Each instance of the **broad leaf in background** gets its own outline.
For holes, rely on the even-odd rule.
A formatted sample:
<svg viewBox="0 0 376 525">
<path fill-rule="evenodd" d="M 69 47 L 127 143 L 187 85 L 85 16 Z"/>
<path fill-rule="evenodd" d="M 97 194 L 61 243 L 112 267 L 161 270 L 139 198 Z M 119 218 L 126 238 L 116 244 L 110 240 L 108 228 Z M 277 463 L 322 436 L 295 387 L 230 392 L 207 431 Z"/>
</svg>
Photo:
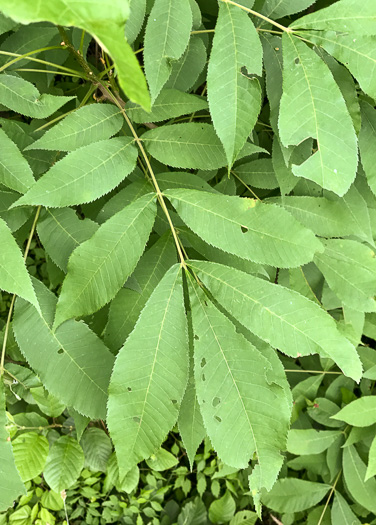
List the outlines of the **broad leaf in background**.
<svg viewBox="0 0 376 525">
<path fill-rule="evenodd" d="M 21 251 L 7 225 L 1 218 L 0 220 L 0 244 L 1 248 L 0 255 L 0 289 L 4 290 L 10 293 L 18 295 L 31 303 L 39 310 L 39 306 L 31 280 L 21 253 Z"/>
<path fill-rule="evenodd" d="M 33 84 L 19 77 L 3 74 L 0 77 L 0 103 L 12 110 L 28 117 L 39 119 L 43 119 L 48 117 L 69 101 L 76 97 L 70 96 L 56 96 L 43 93 L 42 96 Z M 3 5 L 0 7 L 3 9 Z"/>
<path fill-rule="evenodd" d="M 189 0 L 155 0 L 154 4 L 149 16 L 145 31 L 144 48 L 144 53 L 145 73 L 150 89 L 152 105 L 169 77 L 171 72 L 171 62 L 180 58 L 183 54 L 188 44 L 190 33 L 192 26 L 192 13 Z"/>
<path fill-rule="evenodd" d="M 353 345 L 337 330 L 334 320 L 315 303 L 294 291 L 237 270 L 211 262 L 197 261 L 190 261 L 189 266 L 193 268 L 217 301 L 244 326 L 256 335 L 278 349 L 287 354 L 295 357 L 312 353 L 319 353 L 324 357 L 329 357 L 334 360 L 343 372 L 356 380 L 360 379 L 362 371 L 361 362 Z"/>
<path fill-rule="evenodd" d="M 28 192 L 16 202 L 15 206 L 28 204 L 41 205 L 48 207 L 63 207 L 90 202 L 109 192 L 119 184 L 127 175 L 133 171 L 137 161 L 137 150 L 130 137 L 120 137 L 92 143 L 70 153 L 58 162 L 30 188 Z"/>
<path fill-rule="evenodd" d="M 286 447 L 287 451 L 293 454 L 298 455 L 318 454 L 326 450 L 342 435 L 342 431 L 334 431 L 324 430 L 318 431 L 314 429 L 291 429 L 288 434 L 287 444 Z"/>
<path fill-rule="evenodd" d="M 357 141 L 353 124 L 340 90 L 327 66 L 316 53 L 300 40 L 285 33 L 282 38 L 283 44 L 283 92 L 280 108 L 279 127 L 281 140 L 284 146 L 296 145 L 309 137 L 316 139 L 317 143 L 317 151 L 307 160 L 301 164 L 292 166 L 293 173 L 297 176 L 312 180 L 324 188 L 332 191 L 340 196 L 345 194 L 355 178 L 358 161 L 357 152 Z"/>
<path fill-rule="evenodd" d="M 1 152 L 0 175 L 0 183 L 6 187 L 22 194 L 26 192 L 35 182 L 30 166 L 19 150 L 16 145 L 1 128 L 0 130 L 0 144 Z"/>
<path fill-rule="evenodd" d="M 46 461 L 49 449 L 49 444 L 46 437 L 35 432 L 26 432 L 19 435 L 12 441 L 13 451 L 16 466 L 20 474 L 22 481 L 25 482 L 38 476 L 43 471 Z"/>
<path fill-rule="evenodd" d="M 230 169 L 252 130 L 256 122 L 261 106 L 261 89 L 257 78 L 248 78 L 247 74 L 262 76 L 262 49 L 260 41 L 254 26 L 247 13 L 236 6 L 220 2 L 219 11 L 208 69 L 207 81 L 208 99 L 211 115 L 216 132 L 221 140 L 226 153 L 227 163 Z M 243 66 L 247 69 L 246 73 L 242 70 Z"/>
<path fill-rule="evenodd" d="M 283 209 L 273 205 L 267 205 L 248 198 L 231 197 L 194 190 L 177 189 L 164 191 L 180 216 L 187 225 L 191 229 L 205 241 L 227 252 L 251 261 L 273 265 L 279 267 L 295 267 L 310 261 L 316 251 L 322 251 L 322 244 L 315 237 L 311 231 L 305 228 Z"/>
<path fill-rule="evenodd" d="M 12 505 L 15 499 L 22 495 L 26 495 L 26 489 L 22 481 L 19 473 L 16 467 L 12 450 L 12 447 L 9 435 L 6 429 L 7 419 L 5 405 L 5 401 L 4 384 L 2 380 L 0 382 L 0 511 L 2 512 Z"/>
<path fill-rule="evenodd" d="M 333 291 L 348 307 L 353 308 L 359 311 L 372 312 L 376 311 L 376 303 L 374 297 L 376 293 L 376 253 L 368 247 L 355 241 L 341 239 L 331 239 L 324 241 L 325 251 L 320 254 L 316 254 L 314 261 L 324 276 L 328 285 Z"/>
<path fill-rule="evenodd" d="M 184 307 L 181 269 L 179 265 L 174 265 L 165 275 L 155 289 L 145 306 L 133 331 L 120 351 L 116 360 L 110 384 L 107 421 L 111 436 L 116 448 L 120 474 L 122 476 L 141 460 L 146 459 L 161 445 L 167 434 L 176 422 L 188 377 L 188 357 L 186 321 Z"/>
<path fill-rule="evenodd" d="M 376 195 L 376 166 L 374 160 L 374 155 L 373 144 L 376 137 L 376 110 L 371 105 L 364 101 L 361 101 L 361 114 L 362 120 L 361 129 L 359 135 L 359 147 L 362 165 L 366 174 L 368 184 L 375 195 Z"/>
<path fill-rule="evenodd" d="M 342 495 L 336 490 L 331 511 L 331 517 L 332 525 L 361 525 L 361 523 L 351 509 L 349 505 Z"/>
<path fill-rule="evenodd" d="M 3 0 L 1 6 L 2 12 L 16 21 L 24 24 L 41 21 L 49 21 L 57 25 L 76 26 L 92 34 L 112 58 L 118 73 L 121 87 L 129 98 L 140 104 L 146 109 L 150 108 L 150 100 L 145 80 L 138 62 L 131 48 L 124 38 L 124 26 L 129 14 L 129 4 L 127 0 L 116 0 L 111 3 L 111 8 L 97 0 L 89 3 L 76 0 L 57 0 L 52 3 L 47 0 L 42 0 L 36 4 L 28 2 L 28 0 L 20 0 L 16 4 L 11 0 Z"/>
<path fill-rule="evenodd" d="M 330 485 L 308 481 L 300 479 L 289 478 L 285 478 L 277 481 L 271 491 L 263 495 L 262 500 L 263 504 L 275 511 L 282 513 L 284 512 L 289 513 L 302 511 L 315 505 L 320 502 L 330 489 Z"/>
<path fill-rule="evenodd" d="M 61 436 L 52 446 L 49 453 L 44 471 L 44 479 L 53 491 L 60 493 L 62 491 L 70 488 L 77 479 L 84 465 L 84 454 L 80 445 L 72 436 Z"/>
<path fill-rule="evenodd" d="M 376 5 L 373 0 L 364 0 L 359 11 L 359 4 L 357 0 L 342 0 L 336 2 L 330 6 L 302 17 L 289 26 L 295 30 L 299 28 L 321 30 L 331 30 L 340 32 L 351 33 L 355 35 L 376 35 Z"/>
<path fill-rule="evenodd" d="M 226 156 L 221 142 L 216 134 L 212 125 L 206 124 L 192 123 L 166 125 L 148 131 L 141 136 L 149 153 L 158 160 L 163 163 L 178 168 L 195 168 L 205 170 L 212 170 L 226 165 Z"/>
<path fill-rule="evenodd" d="M 194 340 L 195 378 L 197 394 L 204 423 L 213 446 L 224 463 L 237 468 L 245 468 L 255 452 L 258 460 L 258 489 L 265 487 L 269 490 L 273 486 L 283 462 L 280 450 L 284 449 L 290 414 L 284 401 L 284 393 L 280 386 L 268 382 L 265 373 L 271 366 L 267 359 L 250 343 L 241 334 L 237 333 L 234 325 L 211 302 L 196 284 L 189 283 Z M 236 425 L 239 431 L 232 432 Z"/>
<path fill-rule="evenodd" d="M 364 481 L 366 476 L 366 466 L 360 457 L 354 445 L 344 447 L 343 452 L 343 472 L 347 488 L 351 496 L 355 501 L 374 514 L 376 513 L 376 504 L 374 495 L 376 492 L 376 481 L 374 477 Z"/>
<path fill-rule="evenodd" d="M 60 122 L 49 130 L 40 138 L 25 148 L 27 150 L 40 149 L 62 151 L 72 151 L 97 141 L 108 139 L 119 131 L 123 123 L 123 118 L 119 109 L 113 105 L 107 104 L 92 104 L 82 107 L 70 113 Z"/>
<path fill-rule="evenodd" d="M 58 326 L 64 321 L 73 317 L 90 314 L 98 310 L 113 298 L 133 271 L 144 249 L 154 222 L 156 213 L 155 197 L 149 194 L 139 199 L 116 214 L 103 224 L 94 234 L 91 238 L 76 248 L 69 259 L 68 266 L 68 273 L 64 281 L 56 312 L 54 327 Z"/>
<path fill-rule="evenodd" d="M 101 471 L 105 472 L 109 458 L 112 452 L 112 443 L 105 431 L 95 427 L 91 427 L 85 431 L 80 441 L 80 444 L 83 450 L 85 457 L 85 465 L 94 471 Z"/>
<path fill-rule="evenodd" d="M 57 299 L 41 282 L 34 280 L 35 286 L 41 307 L 41 315 L 37 312 L 35 308 L 24 301 L 17 299 L 13 328 L 16 339 L 23 354 L 32 367 L 40 377 L 45 387 L 54 395 L 66 405 L 74 408 L 80 413 L 95 419 L 105 419 L 108 386 L 114 360 L 112 355 L 101 340 L 82 322 L 70 320 L 53 332 L 52 326 Z"/>
<path fill-rule="evenodd" d="M 254 7 L 254 10 L 259 12 L 266 16 L 275 20 L 304 10 L 314 4 L 316 0 L 256 0 Z M 262 20 L 261 19 L 259 25 L 262 25 Z"/>
</svg>

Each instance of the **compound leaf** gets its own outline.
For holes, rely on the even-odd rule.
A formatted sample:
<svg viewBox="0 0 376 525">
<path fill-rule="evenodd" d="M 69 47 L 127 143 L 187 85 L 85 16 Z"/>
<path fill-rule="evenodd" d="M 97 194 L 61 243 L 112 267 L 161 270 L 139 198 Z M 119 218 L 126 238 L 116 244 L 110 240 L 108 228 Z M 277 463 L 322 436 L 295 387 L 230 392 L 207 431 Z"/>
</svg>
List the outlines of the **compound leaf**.
<svg viewBox="0 0 376 525">
<path fill-rule="evenodd" d="M 355 348 L 337 329 L 334 320 L 315 303 L 296 292 L 232 268 L 205 261 L 190 261 L 189 266 L 193 268 L 199 277 L 220 304 L 245 327 L 272 346 L 293 357 L 318 353 L 323 357 L 329 357 L 334 360 L 344 373 L 356 380 L 361 379 L 362 365 Z"/>
<path fill-rule="evenodd" d="M 72 407 L 81 413 L 94 419 L 104 419 L 106 411 L 107 389 L 114 360 L 112 355 L 100 339 L 82 322 L 70 320 L 53 332 L 51 328 L 57 301 L 56 297 L 39 281 L 34 280 L 35 286 L 41 306 L 41 313 L 37 312 L 35 308 L 24 301 L 17 299 L 13 328 L 16 339 L 22 353 L 50 392 L 66 405 Z"/>
<path fill-rule="evenodd" d="M 254 262 L 263 263 L 279 267 L 293 267 L 310 261 L 316 251 L 322 251 L 321 243 L 310 230 L 306 229 L 287 212 L 278 206 L 264 204 L 247 198 L 231 197 L 224 195 L 186 189 L 170 189 L 164 192 L 186 224 L 190 228 L 205 241 L 225 251 Z"/>
<path fill-rule="evenodd" d="M 145 306 L 135 327 L 117 357 L 109 388 L 108 416 L 107 420 L 111 436 L 115 445 L 121 477 L 141 460 L 148 458 L 157 450 L 177 420 L 180 405 L 187 384 L 188 368 L 188 355 L 185 313 L 184 309 L 181 268 L 177 264 L 168 271 L 155 289 Z"/>
<path fill-rule="evenodd" d="M 374 495 L 376 492 L 376 482 L 375 478 L 371 478 L 364 482 L 366 475 L 366 466 L 360 457 L 354 445 L 351 445 L 343 448 L 343 471 L 347 489 L 354 501 L 362 506 L 374 514 L 376 513 L 376 504 Z"/>
<path fill-rule="evenodd" d="M 37 181 L 24 196 L 20 198 L 13 206 L 26 205 L 42 205 L 48 207 L 63 207 L 90 202 L 109 192 L 119 184 L 135 167 L 138 153 L 132 139 L 128 137 L 120 137 L 93 143 L 71 152 L 58 162 L 52 166 L 50 170 Z"/>
<path fill-rule="evenodd" d="M 253 23 L 246 12 L 227 3 L 220 3 L 219 11 L 208 68 L 207 83 L 209 107 L 215 130 L 221 140 L 226 153 L 227 163 L 230 168 L 247 139 L 255 124 L 261 107 L 261 90 L 258 80 L 247 75 L 262 75 L 262 47 Z M 247 74 L 242 70 L 243 66 L 247 69 Z"/>
<path fill-rule="evenodd" d="M 190 6 L 189 0 L 156 0 L 150 13 L 146 27 L 144 43 L 144 51 L 145 73 L 150 89 L 152 105 L 171 74 L 171 62 L 180 58 L 183 54 L 188 44 L 192 25 L 192 12 Z"/>
<path fill-rule="evenodd" d="M 54 329 L 64 321 L 76 316 L 88 315 L 98 310 L 113 298 L 133 271 L 144 249 L 154 222 L 156 214 L 155 196 L 149 194 L 142 197 L 114 215 L 98 228 L 92 237 L 74 250 L 68 262 L 68 272 L 63 284 L 57 307 Z"/>
<path fill-rule="evenodd" d="M 123 118 L 121 112 L 114 105 L 96 104 L 90 104 L 90 105 L 82 107 L 69 114 L 60 122 L 45 133 L 42 137 L 25 148 L 25 150 L 31 150 L 38 149 L 62 151 L 72 151 L 95 142 L 108 139 L 117 133 L 120 129 L 123 122 Z"/>
<path fill-rule="evenodd" d="M 284 146 L 296 145 L 310 137 L 317 140 L 317 151 L 300 165 L 293 164 L 292 168 L 294 175 L 312 180 L 324 188 L 332 191 L 340 196 L 345 194 L 355 178 L 358 161 L 357 152 L 357 140 L 352 121 L 341 93 L 328 67 L 315 52 L 303 42 L 285 33 L 282 38 L 284 67 L 283 78 L 283 93 L 280 106 L 279 128 L 281 140 Z"/>
<path fill-rule="evenodd" d="M 303 455 L 318 454 L 326 450 L 336 441 L 338 437 L 342 435 L 342 431 L 334 431 L 326 430 L 318 431 L 314 429 L 291 429 L 288 434 L 287 445 L 286 447 L 288 452 L 297 455 Z"/>
<path fill-rule="evenodd" d="M 332 417 L 337 420 L 344 421 L 348 424 L 358 427 L 364 427 L 372 425 L 376 422 L 376 398 L 373 396 L 364 396 L 351 402 L 333 416 Z"/>
<path fill-rule="evenodd" d="M 285 513 L 299 512 L 307 509 L 319 503 L 331 488 L 329 484 L 314 482 L 293 478 L 285 478 L 277 481 L 272 490 L 268 493 L 263 495 L 262 502 L 268 507 L 276 512 Z"/>
</svg>

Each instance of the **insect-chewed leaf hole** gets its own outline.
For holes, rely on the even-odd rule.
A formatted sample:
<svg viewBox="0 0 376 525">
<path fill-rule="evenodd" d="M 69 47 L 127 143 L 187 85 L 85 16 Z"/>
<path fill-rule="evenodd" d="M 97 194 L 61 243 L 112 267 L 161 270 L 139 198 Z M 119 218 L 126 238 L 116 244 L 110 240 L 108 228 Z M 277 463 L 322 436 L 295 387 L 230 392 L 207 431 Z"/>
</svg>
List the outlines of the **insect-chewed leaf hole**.
<svg viewBox="0 0 376 525">
<path fill-rule="evenodd" d="M 177 404 L 177 400 L 176 399 L 172 399 L 172 403 L 175 404 Z"/>
<path fill-rule="evenodd" d="M 140 423 L 141 420 L 140 417 L 136 416 L 134 416 L 133 419 L 134 422 L 139 423 Z"/>
<path fill-rule="evenodd" d="M 131 387 L 127 387 L 127 391 L 130 392 L 132 391 L 132 388 Z"/>
<path fill-rule="evenodd" d="M 248 232 L 248 228 L 244 226 L 241 226 L 241 229 L 242 233 L 247 233 Z"/>
<path fill-rule="evenodd" d="M 205 382 L 206 380 L 205 374 L 202 374 L 202 381 Z"/>
<path fill-rule="evenodd" d="M 59 349 L 57 353 L 60 354 L 64 353 L 64 351 L 61 347 L 61 349 Z"/>
<path fill-rule="evenodd" d="M 222 419 L 218 416 L 214 416 L 214 419 L 220 423 L 221 421 L 222 423 Z"/>
<path fill-rule="evenodd" d="M 206 360 L 207 359 L 203 358 L 202 357 L 200 365 L 202 369 L 206 364 Z"/>
<path fill-rule="evenodd" d="M 194 335 L 194 339 L 197 340 L 199 340 L 199 336 L 198 335 Z"/>
<path fill-rule="evenodd" d="M 221 401 L 222 400 L 218 397 L 214 397 L 212 403 L 213 407 L 215 407 L 219 405 Z"/>
</svg>

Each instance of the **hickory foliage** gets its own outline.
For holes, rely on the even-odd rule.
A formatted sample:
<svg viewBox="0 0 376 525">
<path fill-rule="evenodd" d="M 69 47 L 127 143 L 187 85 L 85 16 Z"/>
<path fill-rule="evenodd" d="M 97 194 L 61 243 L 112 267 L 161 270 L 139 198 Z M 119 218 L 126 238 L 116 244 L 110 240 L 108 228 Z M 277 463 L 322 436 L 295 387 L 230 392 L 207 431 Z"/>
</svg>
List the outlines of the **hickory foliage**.
<svg viewBox="0 0 376 525">
<path fill-rule="evenodd" d="M 170 430 L 177 427 L 191 463 L 202 440 L 208 436 L 222 463 L 236 469 L 249 469 L 249 489 L 259 513 L 261 502 L 278 512 L 297 512 L 316 504 L 330 489 L 330 484 L 279 476 L 287 453 L 322 453 L 339 440 L 340 430 L 317 430 L 306 423 L 289 431 L 294 398 L 284 369 L 312 354 L 320 373 L 330 372 L 357 383 L 376 378 L 374 350 L 359 346 L 365 325 L 371 337 L 376 331 L 376 232 L 375 109 L 376 3 L 372 0 L 330 0 L 218 0 L 115 0 L 109 9 L 105 2 L 0 0 L 0 240 L 0 288 L 13 296 L 3 330 L 0 396 L 0 506 L 4 511 L 24 490 L 24 482 L 44 472 L 49 487 L 58 492 L 74 484 L 84 463 L 80 435 L 90 421 L 103 421 L 115 448 L 120 478 L 129 475 L 140 461 L 155 457 Z M 34 431 L 20 434 L 11 414 L 15 402 L 13 385 L 26 385 L 17 398 L 41 407 L 52 417 L 67 410 L 74 420 L 76 432 L 49 443 L 41 425 L 29 425 Z M 344 451 L 344 473 L 350 495 L 372 513 L 376 507 L 361 483 L 375 483 L 376 445 L 372 444 L 368 469 L 353 443 Z M 370 396 L 334 411 L 332 421 L 360 427 L 376 424 L 376 407 Z M 34 235 L 45 255 L 45 279 L 36 279 L 26 258 Z M 334 504 L 352 514 L 345 499 L 339 495 Z M 356 473 L 361 481 L 352 488 Z"/>
</svg>

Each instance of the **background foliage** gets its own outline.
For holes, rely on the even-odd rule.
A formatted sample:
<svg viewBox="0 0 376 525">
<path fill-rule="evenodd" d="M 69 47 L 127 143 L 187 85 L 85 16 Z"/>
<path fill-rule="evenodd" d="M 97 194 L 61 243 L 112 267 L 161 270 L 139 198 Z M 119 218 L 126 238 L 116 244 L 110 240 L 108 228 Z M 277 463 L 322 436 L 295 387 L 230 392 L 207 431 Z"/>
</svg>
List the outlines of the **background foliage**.
<svg viewBox="0 0 376 525">
<path fill-rule="evenodd" d="M 2 522 L 43 524 L 68 519 L 80 523 L 254 523 L 264 507 L 264 521 L 311 525 L 376 523 L 376 402 L 373 393 L 376 377 L 376 294 L 375 75 L 376 6 L 373 1 L 338 0 L 278 0 L 206 1 L 195 0 L 115 1 L 110 5 L 73 1 L 37 2 L 0 0 L 0 36 L 0 273 L 2 332 L 0 399 L 0 506 Z"/>
</svg>

